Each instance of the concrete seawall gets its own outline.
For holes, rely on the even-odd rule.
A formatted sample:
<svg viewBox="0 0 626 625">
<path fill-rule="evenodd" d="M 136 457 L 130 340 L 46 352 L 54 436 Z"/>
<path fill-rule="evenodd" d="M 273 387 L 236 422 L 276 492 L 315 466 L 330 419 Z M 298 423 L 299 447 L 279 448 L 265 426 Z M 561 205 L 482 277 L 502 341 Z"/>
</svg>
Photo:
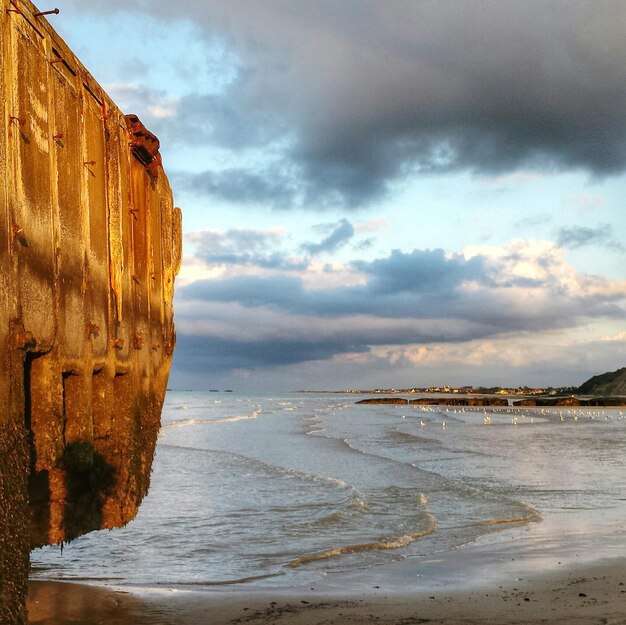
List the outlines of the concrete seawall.
<svg viewBox="0 0 626 625">
<path fill-rule="evenodd" d="M 172 304 L 174 280 L 181 263 L 181 216 L 160 163 L 157 139 L 125 117 L 30 2 L 22 0 L 0 0 L 0 118 L 0 347 L 0 623 L 23 623 L 29 552 L 34 546 L 65 541 L 92 530 L 123 525 L 133 518 L 149 484 L 151 466 L 175 338 Z"/>
</svg>

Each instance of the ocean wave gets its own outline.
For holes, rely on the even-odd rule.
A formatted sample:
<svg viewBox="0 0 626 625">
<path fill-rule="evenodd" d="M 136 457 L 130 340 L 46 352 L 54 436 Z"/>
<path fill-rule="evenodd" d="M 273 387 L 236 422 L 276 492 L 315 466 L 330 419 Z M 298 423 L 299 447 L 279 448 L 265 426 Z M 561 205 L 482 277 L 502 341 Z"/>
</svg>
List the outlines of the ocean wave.
<svg viewBox="0 0 626 625">
<path fill-rule="evenodd" d="M 307 527 L 312 529 L 317 528 L 322 528 L 333 527 L 342 523 L 345 519 L 344 514 L 340 511 L 335 511 L 329 514 L 312 520 L 306 523 Z"/>
<path fill-rule="evenodd" d="M 366 502 L 361 499 L 358 499 L 358 498 L 349 505 L 349 509 L 359 511 L 366 511 L 370 509 Z"/>
<path fill-rule="evenodd" d="M 158 581 L 156 585 L 165 585 L 173 587 L 186 586 L 221 586 L 243 584 L 285 575 L 281 572 L 274 573 L 224 580 L 213 580 L 191 581 L 177 581 L 174 583 L 166 581 Z"/>
<path fill-rule="evenodd" d="M 433 534 L 436 530 L 437 526 L 437 520 L 435 516 L 430 513 L 424 513 L 427 522 L 425 527 L 418 531 L 397 536 L 382 541 L 340 546 L 320 552 L 304 555 L 289 562 L 288 566 L 294 568 L 313 562 L 339 557 L 343 555 L 367 551 L 393 550 L 408 546 L 420 538 Z"/>
<path fill-rule="evenodd" d="M 397 429 L 390 432 L 390 438 L 393 442 L 412 443 L 420 443 L 433 447 L 442 447 L 443 445 L 439 440 L 418 435 L 398 429 Z"/>
<path fill-rule="evenodd" d="M 307 520 L 299 524 L 299 527 L 316 530 L 322 528 L 326 529 L 348 523 L 353 523 L 356 519 L 361 517 L 369 512 L 370 508 L 357 491 L 353 491 L 344 503 L 342 508 L 321 516 Z M 313 507 L 308 503 L 300 507 L 304 510 L 312 511 Z M 285 512 L 291 512 L 298 507 L 291 505 L 285 509 Z M 328 505 L 322 502 L 319 507 L 323 509 Z"/>
<path fill-rule="evenodd" d="M 542 521 L 542 517 L 539 511 L 527 504 L 521 504 L 527 509 L 527 515 L 507 518 L 499 518 L 489 519 L 480 523 L 480 525 L 489 526 L 496 526 L 512 524 L 523 524 Z"/>
<path fill-rule="evenodd" d="M 212 419 L 187 419 L 174 421 L 163 425 L 161 428 L 159 435 L 163 435 L 169 430 L 198 425 L 207 425 L 229 423 L 256 419 L 262 410 L 257 409 L 246 415 L 237 415 L 230 417 L 224 417 Z"/>
<path fill-rule="evenodd" d="M 236 422 L 246 420 L 252 420 L 256 419 L 258 415 L 262 411 L 258 410 L 255 410 L 247 415 L 239 415 L 231 417 L 227 417 L 216 419 L 211 422 L 216 423 L 225 423 Z"/>
<path fill-rule="evenodd" d="M 231 460 L 235 460 L 240 468 L 245 467 L 252 470 L 268 472 L 279 478 L 300 480 L 305 482 L 321 484 L 347 491 L 351 497 L 358 501 L 362 500 L 363 496 L 355 486 L 339 478 L 311 473 L 288 467 L 277 465 L 239 453 L 217 449 L 197 447 L 186 445 L 167 444 L 163 442 L 159 444 L 164 448 L 203 454 L 209 454 Z M 293 508 L 293 503 L 289 505 Z"/>
</svg>

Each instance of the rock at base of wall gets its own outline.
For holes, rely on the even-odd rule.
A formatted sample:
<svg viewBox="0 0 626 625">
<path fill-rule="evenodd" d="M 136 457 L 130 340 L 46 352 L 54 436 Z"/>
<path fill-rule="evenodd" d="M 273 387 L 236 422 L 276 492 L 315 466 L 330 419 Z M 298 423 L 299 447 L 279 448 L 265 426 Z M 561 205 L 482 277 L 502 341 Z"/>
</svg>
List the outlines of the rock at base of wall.
<svg viewBox="0 0 626 625">
<path fill-rule="evenodd" d="M 25 599 L 28 581 L 30 542 L 28 519 L 27 481 L 29 462 L 29 456 L 26 431 L 14 422 L 0 424 L 0 624 L 9 625 L 25 622 L 26 616 Z"/>
</svg>

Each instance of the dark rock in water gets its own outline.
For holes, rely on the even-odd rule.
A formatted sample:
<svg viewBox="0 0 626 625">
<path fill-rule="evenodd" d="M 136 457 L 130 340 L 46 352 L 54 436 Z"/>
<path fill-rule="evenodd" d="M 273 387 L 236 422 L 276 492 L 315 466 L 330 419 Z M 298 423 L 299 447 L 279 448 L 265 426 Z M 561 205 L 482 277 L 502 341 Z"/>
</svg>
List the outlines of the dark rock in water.
<svg viewBox="0 0 626 625">
<path fill-rule="evenodd" d="M 377 397 L 357 401 L 356 404 L 393 404 L 430 405 L 465 406 L 508 406 L 508 400 L 504 398 L 486 397 L 474 397 L 466 398 L 446 397 L 442 398 L 424 397 L 410 400 L 398 397 Z"/>
<path fill-rule="evenodd" d="M 619 407 L 626 406 L 626 397 L 598 397 L 584 400 L 583 405 L 590 406 Z"/>
<path fill-rule="evenodd" d="M 536 398 L 529 398 L 512 402 L 514 406 L 537 406 L 541 407 L 560 406 L 580 406 L 585 404 L 578 398 L 574 397 L 546 398 L 538 397 Z"/>
<path fill-rule="evenodd" d="M 536 406 L 540 407 L 581 406 L 592 406 L 617 407 L 626 406 L 626 397 L 600 397 L 588 399 L 581 399 L 577 397 L 562 397 L 560 398 L 531 398 L 515 401 L 513 402 L 513 406 L 519 407 Z"/>
<path fill-rule="evenodd" d="M 533 398 L 527 398 L 522 400 L 512 401 L 513 406 L 524 407 L 524 406 L 529 407 L 537 406 L 542 407 L 567 406 L 579 406 L 583 404 L 579 398 L 571 397 L 566 397 L 556 398 L 552 397 L 548 398 L 544 397 L 537 397 Z"/>
<path fill-rule="evenodd" d="M 546 406 L 550 405 L 559 406 L 578 406 L 582 405 L 581 399 L 574 397 L 565 397 L 563 398 L 557 398 L 554 403 L 545 403 L 539 405 L 546 405 Z"/>
<path fill-rule="evenodd" d="M 420 398 L 410 401 L 411 404 L 422 405 L 433 405 L 456 406 L 508 406 L 508 400 L 504 398 L 488 397 L 463 397 L 459 398 L 455 397 L 448 397 L 444 398 Z"/>
<path fill-rule="evenodd" d="M 356 404 L 374 404 L 442 406 L 491 407 L 502 407 L 511 405 L 517 407 L 561 407 L 594 406 L 615 407 L 626 406 L 626 397 L 600 397 L 588 399 L 581 399 L 577 397 L 569 396 L 565 397 L 536 397 L 514 400 L 510 404 L 508 399 L 501 397 L 421 397 L 411 400 L 401 397 L 376 397 L 364 399 L 356 402 Z"/>
<path fill-rule="evenodd" d="M 403 398 L 395 397 L 378 397 L 376 398 L 372 398 L 361 400 L 356 402 L 356 404 L 401 404 L 405 405 L 409 403 L 407 399 Z"/>
<path fill-rule="evenodd" d="M 439 398 L 418 398 L 416 399 L 410 400 L 408 403 L 415 405 L 438 405 L 440 400 Z"/>
</svg>

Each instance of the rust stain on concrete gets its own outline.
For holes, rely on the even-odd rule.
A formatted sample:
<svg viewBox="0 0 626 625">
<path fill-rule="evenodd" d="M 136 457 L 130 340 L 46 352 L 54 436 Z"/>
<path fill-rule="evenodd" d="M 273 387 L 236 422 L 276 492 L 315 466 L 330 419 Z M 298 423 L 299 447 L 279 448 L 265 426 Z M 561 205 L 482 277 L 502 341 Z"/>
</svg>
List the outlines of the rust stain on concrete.
<svg viewBox="0 0 626 625">
<path fill-rule="evenodd" d="M 174 280 L 181 263 L 181 212 L 173 206 L 172 193 L 162 168 L 158 140 L 135 115 L 124 116 L 47 22 L 47 16 L 27 0 L 0 0 L 0 177 L 0 537 L 0 622 L 8 625 L 24 623 L 29 551 L 35 546 L 66 541 L 93 530 L 124 525 L 133 518 L 149 486 L 152 460 L 175 339 L 172 304 Z"/>
</svg>

